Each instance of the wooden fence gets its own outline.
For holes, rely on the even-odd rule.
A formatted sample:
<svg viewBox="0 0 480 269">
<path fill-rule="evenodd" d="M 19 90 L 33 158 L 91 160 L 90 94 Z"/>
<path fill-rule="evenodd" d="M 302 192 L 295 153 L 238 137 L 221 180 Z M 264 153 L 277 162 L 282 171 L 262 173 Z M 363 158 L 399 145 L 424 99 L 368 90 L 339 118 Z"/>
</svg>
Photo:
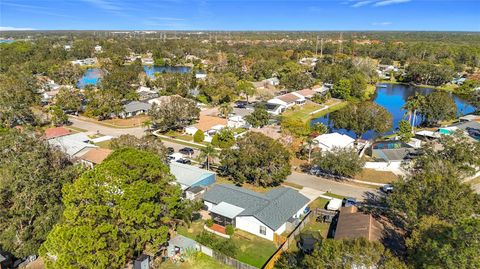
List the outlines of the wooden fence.
<svg viewBox="0 0 480 269">
<path fill-rule="evenodd" d="M 262 268 L 265 269 L 271 269 L 274 267 L 275 263 L 279 258 L 283 252 L 287 251 L 290 245 L 292 244 L 296 244 L 295 236 L 299 235 L 301 231 L 311 220 L 311 219 L 315 217 L 315 215 L 311 210 L 304 218 L 287 237 L 285 241 L 278 249 L 269 259 L 264 265 Z"/>
</svg>

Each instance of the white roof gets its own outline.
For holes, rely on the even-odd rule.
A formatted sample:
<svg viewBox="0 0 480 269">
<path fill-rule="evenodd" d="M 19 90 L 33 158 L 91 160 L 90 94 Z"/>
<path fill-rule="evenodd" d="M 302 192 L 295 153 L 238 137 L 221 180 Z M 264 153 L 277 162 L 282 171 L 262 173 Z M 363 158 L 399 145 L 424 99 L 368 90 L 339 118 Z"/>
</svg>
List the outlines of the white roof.
<svg viewBox="0 0 480 269">
<path fill-rule="evenodd" d="M 75 133 L 77 134 L 68 135 L 51 139 L 47 141 L 50 145 L 59 147 L 63 151 L 67 154 L 72 157 L 86 148 L 92 148 L 97 146 L 85 142 L 90 139 L 83 133 Z"/>
<path fill-rule="evenodd" d="M 436 132 L 424 130 L 420 131 L 419 131 L 414 134 L 427 137 L 439 138 L 440 136 L 440 134 Z"/>
<path fill-rule="evenodd" d="M 228 203 L 226 202 L 220 202 L 219 204 L 212 207 L 210 211 L 211 212 L 228 218 L 231 219 L 235 218 L 235 217 L 245 210 L 245 209 Z"/>
<path fill-rule="evenodd" d="M 317 137 L 313 139 L 318 142 L 318 146 L 323 149 L 326 150 L 331 150 L 336 147 L 337 148 L 344 148 L 352 146 L 355 140 L 349 136 L 347 135 L 336 133 L 328 133 L 330 134 L 325 134 L 317 136 Z"/>
<path fill-rule="evenodd" d="M 170 171 L 172 175 L 176 178 L 176 182 L 189 187 L 195 184 L 209 176 L 213 175 L 214 173 L 210 171 L 199 168 L 191 165 L 183 164 L 175 162 L 170 162 Z"/>
<path fill-rule="evenodd" d="M 469 121 L 473 121 L 479 119 L 480 119 L 480 116 L 476 115 L 473 115 L 469 114 L 471 115 L 466 115 L 459 118 L 460 120 Z"/>
</svg>

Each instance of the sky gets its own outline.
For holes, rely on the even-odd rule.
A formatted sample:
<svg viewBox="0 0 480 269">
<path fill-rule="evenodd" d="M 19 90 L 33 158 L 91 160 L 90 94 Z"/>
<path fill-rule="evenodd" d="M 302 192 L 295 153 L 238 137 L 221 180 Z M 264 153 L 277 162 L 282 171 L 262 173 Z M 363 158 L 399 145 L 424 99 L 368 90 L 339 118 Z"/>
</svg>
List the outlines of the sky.
<svg viewBox="0 0 480 269">
<path fill-rule="evenodd" d="M 0 30 L 156 30 L 298 30 L 302 31 L 317 30 L 377 30 L 381 31 L 400 30 L 429 31 L 480 31 L 480 0 L 288 0 L 279 1 L 269 0 L 101 0 L 0 0 Z"/>
</svg>

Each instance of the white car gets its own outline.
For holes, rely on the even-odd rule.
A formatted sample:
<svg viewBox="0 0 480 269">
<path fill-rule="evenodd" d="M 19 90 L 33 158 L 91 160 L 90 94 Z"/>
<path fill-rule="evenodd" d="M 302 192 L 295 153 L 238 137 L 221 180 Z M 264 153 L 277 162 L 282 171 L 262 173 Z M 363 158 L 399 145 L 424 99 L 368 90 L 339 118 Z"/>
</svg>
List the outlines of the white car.
<svg viewBox="0 0 480 269">
<path fill-rule="evenodd" d="M 342 206 L 342 199 L 332 198 L 329 202 L 327 206 L 327 210 L 338 211 Z"/>
</svg>

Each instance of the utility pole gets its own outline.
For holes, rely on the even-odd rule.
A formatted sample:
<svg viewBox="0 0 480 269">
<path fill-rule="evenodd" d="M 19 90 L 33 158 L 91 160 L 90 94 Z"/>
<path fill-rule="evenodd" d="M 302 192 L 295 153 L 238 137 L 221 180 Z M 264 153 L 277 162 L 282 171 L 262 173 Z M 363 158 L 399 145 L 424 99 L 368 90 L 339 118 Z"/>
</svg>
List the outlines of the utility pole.
<svg viewBox="0 0 480 269">
<path fill-rule="evenodd" d="M 320 58 L 323 58 L 323 37 L 321 40 L 320 54 Z"/>
</svg>

